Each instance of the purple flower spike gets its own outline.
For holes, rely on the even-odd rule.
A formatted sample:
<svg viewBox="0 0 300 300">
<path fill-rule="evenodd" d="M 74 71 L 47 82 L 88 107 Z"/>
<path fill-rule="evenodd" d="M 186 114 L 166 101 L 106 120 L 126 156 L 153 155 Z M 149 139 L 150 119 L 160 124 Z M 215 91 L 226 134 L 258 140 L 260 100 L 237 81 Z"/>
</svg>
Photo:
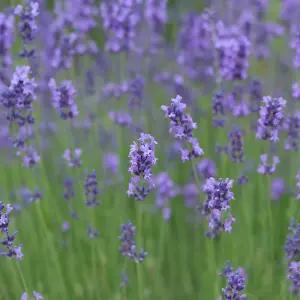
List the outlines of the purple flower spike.
<svg viewBox="0 0 300 300">
<path fill-rule="evenodd" d="M 53 107 L 59 111 L 60 115 L 61 118 L 65 120 L 74 118 L 79 114 L 77 106 L 75 102 L 75 99 L 77 95 L 76 91 L 71 81 L 64 81 L 57 87 L 55 80 L 52 78 L 49 82 L 49 87 L 52 93 L 52 101 Z"/>
<path fill-rule="evenodd" d="M 187 161 L 193 159 L 191 158 L 196 158 L 204 154 L 203 150 L 199 145 L 198 139 L 193 138 L 192 131 L 193 129 L 197 128 L 197 123 L 193 122 L 192 117 L 188 114 L 183 114 L 186 108 L 186 104 L 181 102 L 182 97 L 178 95 L 175 98 L 171 100 L 171 105 L 169 106 L 162 105 L 161 108 L 164 112 L 166 118 L 170 119 L 170 127 L 169 132 L 177 139 L 181 140 L 185 140 L 189 146 L 189 149 L 181 148 L 181 161 Z"/>
<path fill-rule="evenodd" d="M 236 221 L 229 212 L 228 217 L 224 222 L 222 219 L 222 214 L 230 208 L 229 202 L 234 199 L 234 194 L 230 190 L 233 184 L 233 180 L 225 179 L 224 181 L 221 177 L 218 182 L 213 178 L 209 178 L 203 186 L 203 190 L 206 195 L 206 199 L 202 211 L 203 215 L 207 217 L 209 224 L 209 231 L 206 233 L 208 237 L 213 238 L 217 236 L 223 231 L 231 232 L 231 224 Z"/>
<path fill-rule="evenodd" d="M 139 253 L 138 254 L 136 250 L 135 237 L 135 233 L 136 229 L 129 220 L 127 223 L 122 225 L 121 226 L 121 231 L 122 235 L 118 237 L 121 242 L 122 242 L 121 246 L 119 250 L 123 256 L 126 256 L 137 263 L 142 263 L 147 255 L 149 254 L 143 250 L 145 249 L 140 249 Z"/>
<path fill-rule="evenodd" d="M 155 156 L 155 146 L 157 143 L 153 137 L 149 134 L 141 133 L 137 144 L 135 141 L 130 147 L 129 157 L 130 159 L 130 167 L 128 170 L 133 176 L 130 183 L 129 182 L 129 187 L 127 192 L 128 196 L 132 195 L 139 201 L 144 200 L 148 193 L 154 186 L 152 180 L 152 166 L 156 164 L 157 160 Z M 143 180 L 142 186 L 137 185 Z M 145 186 L 145 182 L 149 186 L 147 187 Z"/>
<path fill-rule="evenodd" d="M 271 175 L 276 171 L 276 167 L 277 165 L 280 161 L 278 157 L 277 156 L 273 156 L 273 163 L 272 165 L 268 164 L 268 156 L 267 154 L 263 154 L 260 156 L 261 164 L 257 169 L 258 173 L 265 175 Z"/>
<path fill-rule="evenodd" d="M 4 237 L 1 239 L 0 244 L 4 246 L 6 249 L 6 251 L 2 250 L 0 251 L 0 255 L 5 256 L 19 260 L 22 260 L 24 255 L 23 256 L 22 249 L 22 243 L 18 246 L 14 246 L 13 243 L 18 232 L 14 232 L 11 236 L 9 233 L 9 225 L 11 220 L 10 215 L 13 210 L 13 209 L 10 205 L 10 204 L 5 205 L 0 200 L 0 233 L 2 233 Z M 6 212 L 3 212 L 4 209 L 6 209 Z"/>
<path fill-rule="evenodd" d="M 202 178 L 208 179 L 212 177 L 215 177 L 216 173 L 216 167 L 215 163 L 211 160 L 206 158 L 203 158 L 196 166 L 197 170 L 199 174 Z"/>
<path fill-rule="evenodd" d="M 187 184 L 183 187 L 183 191 L 182 192 L 184 197 L 185 205 L 190 208 L 196 207 L 197 202 L 197 198 L 199 198 L 199 190 L 196 184 L 192 183 L 188 184 Z"/>
<path fill-rule="evenodd" d="M 300 130 L 300 111 L 298 111 L 293 114 L 288 116 L 285 121 L 283 126 L 285 131 L 287 135 L 287 139 L 285 141 L 284 149 L 288 151 L 292 150 L 297 151 L 299 150 L 299 146 Z"/>
<path fill-rule="evenodd" d="M 94 207 L 100 205 L 100 203 L 97 199 L 99 191 L 98 188 L 98 184 L 97 175 L 95 170 L 94 170 L 90 173 L 86 172 L 85 183 L 84 181 L 85 193 L 85 199 L 86 197 L 85 204 L 89 207 Z"/>
<path fill-rule="evenodd" d="M 19 5 L 15 8 L 15 14 L 19 16 L 21 20 L 19 24 L 19 33 L 21 38 L 23 42 L 23 50 L 20 54 L 21 57 L 32 57 L 34 54 L 34 49 L 29 50 L 27 47 L 29 43 L 30 45 L 35 38 L 35 36 L 38 28 L 35 20 L 36 18 L 39 14 L 39 3 L 37 2 L 30 1 L 29 5 L 24 9 L 23 6 Z"/>
<path fill-rule="evenodd" d="M 296 177 L 297 181 L 297 185 L 298 191 L 297 199 L 300 200 L 300 171 L 299 171 Z"/>
<path fill-rule="evenodd" d="M 275 200 L 276 201 L 280 200 L 280 198 L 284 195 L 285 191 L 285 183 L 283 178 L 276 178 L 272 180 L 271 189 L 271 200 Z"/>
<path fill-rule="evenodd" d="M 291 281 L 292 283 L 291 291 L 295 296 L 299 296 L 300 294 L 300 262 L 296 261 L 292 261 L 289 265 L 287 277 L 287 279 Z"/>
<path fill-rule="evenodd" d="M 212 100 L 212 105 L 213 121 L 213 125 L 216 127 L 221 127 L 221 128 L 225 126 L 226 119 L 225 114 L 224 97 L 223 92 L 220 91 L 215 93 Z"/>
<path fill-rule="evenodd" d="M 266 96 L 268 97 L 263 97 L 264 106 L 261 106 L 260 111 L 260 117 L 258 121 L 258 127 L 256 135 L 256 139 L 269 140 L 275 142 L 279 140 L 278 134 L 281 129 L 284 118 L 284 109 L 286 105 L 286 101 L 282 98 L 273 98 L 270 96 Z"/>
<path fill-rule="evenodd" d="M 120 161 L 118 154 L 114 153 L 106 153 L 104 156 L 104 165 L 105 169 L 109 170 L 112 174 L 116 175 L 118 173 Z"/>
<path fill-rule="evenodd" d="M 244 160 L 244 152 L 243 135 L 241 131 L 236 127 L 238 126 L 233 125 L 233 127 L 229 135 L 230 142 L 229 143 L 229 148 L 228 150 L 230 155 L 233 162 L 243 162 Z"/>
</svg>

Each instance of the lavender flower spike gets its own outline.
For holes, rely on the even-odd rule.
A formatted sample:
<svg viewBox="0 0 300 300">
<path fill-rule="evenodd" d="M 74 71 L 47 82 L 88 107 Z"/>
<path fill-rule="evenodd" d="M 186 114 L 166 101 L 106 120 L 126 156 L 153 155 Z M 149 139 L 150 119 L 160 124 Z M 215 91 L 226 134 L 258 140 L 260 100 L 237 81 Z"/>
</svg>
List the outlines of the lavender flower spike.
<svg viewBox="0 0 300 300">
<path fill-rule="evenodd" d="M 261 106 L 260 111 L 260 117 L 258 121 L 258 126 L 256 136 L 257 139 L 268 140 L 275 142 L 279 141 L 278 134 L 281 129 L 284 118 L 284 109 L 286 105 L 286 101 L 282 98 L 273 98 L 270 96 L 266 96 L 268 97 L 263 97 L 264 106 Z"/>
<path fill-rule="evenodd" d="M 276 156 L 273 157 L 273 163 L 272 165 L 268 164 L 268 156 L 267 154 L 263 154 L 260 156 L 261 164 L 257 169 L 258 173 L 265 175 L 271 175 L 276 171 L 276 167 L 277 165 L 280 161 L 278 157 Z"/>
<path fill-rule="evenodd" d="M 128 196 L 132 195 L 138 200 L 143 200 L 154 186 L 152 180 L 152 166 L 156 164 L 157 160 L 155 156 L 155 146 L 157 143 L 153 137 L 149 134 L 141 133 L 137 144 L 135 141 L 130 147 L 129 157 L 130 159 L 130 168 L 127 170 L 135 177 L 132 177 L 131 181 L 127 192 Z M 143 183 L 140 187 L 138 184 L 142 181 Z M 148 187 L 145 186 L 147 183 Z"/>
</svg>

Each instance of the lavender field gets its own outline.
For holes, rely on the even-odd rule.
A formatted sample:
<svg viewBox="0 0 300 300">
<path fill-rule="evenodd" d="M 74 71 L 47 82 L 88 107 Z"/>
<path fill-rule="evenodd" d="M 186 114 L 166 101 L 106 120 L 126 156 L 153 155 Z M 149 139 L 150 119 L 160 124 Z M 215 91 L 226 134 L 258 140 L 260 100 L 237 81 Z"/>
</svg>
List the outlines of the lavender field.
<svg viewBox="0 0 300 300">
<path fill-rule="evenodd" d="M 58 299 L 141 300 L 215 300 L 228 299 L 270 300 L 297 299 L 300 295 L 300 161 L 299 153 L 300 119 L 300 1 L 296 0 L 106 0 L 33 0 L 15 1 L 0 1 L 0 242 L 0 300 Z"/>
</svg>

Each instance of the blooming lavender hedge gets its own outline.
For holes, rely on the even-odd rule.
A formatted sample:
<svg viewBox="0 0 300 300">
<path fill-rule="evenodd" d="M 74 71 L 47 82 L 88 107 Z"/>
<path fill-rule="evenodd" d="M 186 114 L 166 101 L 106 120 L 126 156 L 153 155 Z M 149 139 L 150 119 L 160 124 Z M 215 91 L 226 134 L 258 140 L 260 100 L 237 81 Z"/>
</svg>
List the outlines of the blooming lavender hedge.
<svg viewBox="0 0 300 300">
<path fill-rule="evenodd" d="M 292 0 L 190 1 L 140 0 L 73 0 L 57 1 L 25 0 L 0 5 L 0 148 L 1 158 L 0 208 L 1 262 L 0 299 L 220 299 L 292 299 L 300 296 L 300 186 L 299 146 L 300 132 L 300 47 L 300 2 Z"/>
</svg>

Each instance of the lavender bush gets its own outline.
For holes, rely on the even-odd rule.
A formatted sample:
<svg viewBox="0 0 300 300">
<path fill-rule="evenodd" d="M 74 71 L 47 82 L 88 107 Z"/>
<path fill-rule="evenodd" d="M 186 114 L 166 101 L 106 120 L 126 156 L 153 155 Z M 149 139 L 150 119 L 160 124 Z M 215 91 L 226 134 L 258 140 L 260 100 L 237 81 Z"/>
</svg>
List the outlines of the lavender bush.
<svg viewBox="0 0 300 300">
<path fill-rule="evenodd" d="M 187 1 L 145 0 L 60 0 L 0 1 L 0 257 L 1 261 L 0 299 L 83 299 L 116 300 L 179 299 L 257 299 L 272 300 L 293 299 L 300 296 L 300 175 L 299 150 L 300 126 L 300 30 L 300 2 L 293 0 Z"/>
</svg>

